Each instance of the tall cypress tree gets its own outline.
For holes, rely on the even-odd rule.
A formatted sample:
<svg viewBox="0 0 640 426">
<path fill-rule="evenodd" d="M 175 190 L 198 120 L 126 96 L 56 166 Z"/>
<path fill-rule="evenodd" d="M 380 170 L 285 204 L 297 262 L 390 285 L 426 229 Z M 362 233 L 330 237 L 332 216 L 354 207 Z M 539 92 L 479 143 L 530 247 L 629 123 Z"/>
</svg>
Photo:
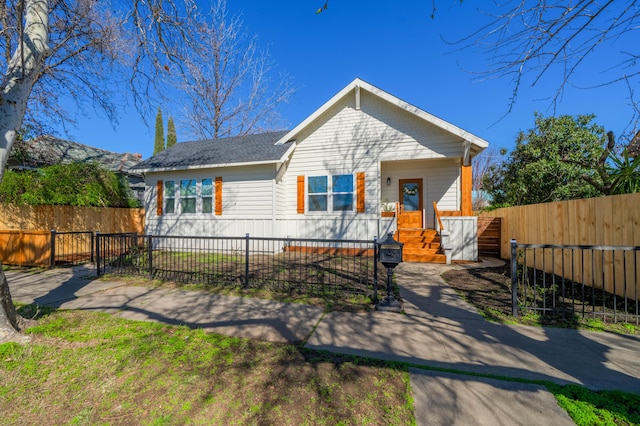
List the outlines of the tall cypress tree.
<svg viewBox="0 0 640 426">
<path fill-rule="evenodd" d="M 160 107 L 158 107 L 158 111 L 156 117 L 155 139 L 154 148 L 154 155 L 164 150 L 165 149 L 164 132 L 164 128 L 162 115 L 162 111 Z"/>
<path fill-rule="evenodd" d="M 172 117 L 170 116 L 168 120 L 167 137 L 167 142 L 166 147 L 168 148 L 176 144 L 177 142 L 177 137 L 174 122 Z"/>
</svg>

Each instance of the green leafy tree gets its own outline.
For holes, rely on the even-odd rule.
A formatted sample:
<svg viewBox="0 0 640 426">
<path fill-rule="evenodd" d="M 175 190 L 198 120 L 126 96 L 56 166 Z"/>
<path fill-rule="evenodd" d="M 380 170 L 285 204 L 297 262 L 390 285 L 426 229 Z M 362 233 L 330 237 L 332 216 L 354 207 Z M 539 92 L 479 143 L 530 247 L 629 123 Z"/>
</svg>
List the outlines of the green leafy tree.
<svg viewBox="0 0 640 426">
<path fill-rule="evenodd" d="M 597 187 L 602 184 L 602 177 L 596 168 L 604 152 L 605 132 L 603 127 L 594 123 L 594 115 L 547 117 L 536 114 L 535 127 L 518 135 L 515 148 L 503 162 L 491 167 L 485 178 L 484 187 L 491 196 L 493 206 L 503 206 L 522 205 L 598 196 L 604 194 Z"/>
<path fill-rule="evenodd" d="M 168 120 L 167 131 L 167 140 L 166 147 L 168 148 L 175 145 L 177 142 L 177 138 L 175 126 L 173 118 L 170 116 Z"/>
<path fill-rule="evenodd" d="M 154 149 L 153 153 L 154 155 L 164 150 L 165 149 L 164 130 L 164 126 L 162 114 L 162 110 L 159 106 L 156 114 L 155 135 Z"/>
</svg>

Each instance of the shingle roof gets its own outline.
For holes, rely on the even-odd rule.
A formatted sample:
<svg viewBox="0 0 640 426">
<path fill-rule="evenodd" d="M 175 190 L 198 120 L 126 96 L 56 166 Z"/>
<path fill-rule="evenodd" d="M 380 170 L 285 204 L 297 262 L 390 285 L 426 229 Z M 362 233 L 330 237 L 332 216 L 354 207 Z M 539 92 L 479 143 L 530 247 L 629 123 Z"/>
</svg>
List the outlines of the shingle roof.
<svg viewBox="0 0 640 426">
<path fill-rule="evenodd" d="M 272 162 L 278 161 L 289 148 L 290 144 L 280 145 L 274 145 L 278 140 L 285 135 L 287 131 L 265 133 L 218 139 L 187 142 L 181 142 L 136 165 L 133 169 L 149 171 L 155 169 L 182 169 L 200 166 L 217 166 L 241 163 Z"/>
</svg>

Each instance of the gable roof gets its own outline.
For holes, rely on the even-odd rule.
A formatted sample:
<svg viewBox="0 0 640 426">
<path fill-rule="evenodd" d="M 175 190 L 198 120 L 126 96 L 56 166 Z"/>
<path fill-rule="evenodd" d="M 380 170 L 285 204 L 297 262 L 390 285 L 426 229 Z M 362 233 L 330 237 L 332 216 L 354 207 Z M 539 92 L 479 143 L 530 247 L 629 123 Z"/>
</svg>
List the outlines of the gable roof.
<svg viewBox="0 0 640 426">
<path fill-rule="evenodd" d="M 301 131 L 311 124 L 328 110 L 354 91 L 357 97 L 360 90 L 365 90 L 375 96 L 391 104 L 408 112 L 430 124 L 434 125 L 468 142 L 475 147 L 474 151 L 480 151 L 489 146 L 487 141 L 464 130 L 452 124 L 414 106 L 370 84 L 358 78 L 357 78 L 348 85 L 293 129 L 282 137 L 276 144 L 285 144 L 295 139 Z"/>
<path fill-rule="evenodd" d="M 218 139 L 187 142 L 181 142 L 136 165 L 133 169 L 140 172 L 181 170 L 216 167 L 278 163 L 292 146 L 275 144 L 288 131 L 280 131 Z"/>
<path fill-rule="evenodd" d="M 436 126 L 460 138 L 465 144 L 465 152 L 471 151 L 476 154 L 488 146 L 487 141 L 418 108 L 360 79 L 358 77 L 292 130 L 206 140 L 178 143 L 131 168 L 139 173 L 184 170 L 217 167 L 283 163 L 287 157 L 296 148 L 295 140 L 301 132 L 331 108 L 353 92 L 358 100 L 360 90 L 364 90 L 394 106 L 403 110 L 431 125 Z"/>
<path fill-rule="evenodd" d="M 8 164 L 9 168 L 25 167 L 30 168 L 35 168 L 75 162 L 95 162 L 114 172 L 127 172 L 142 160 L 140 155 L 127 153 L 122 154 L 116 153 L 48 135 L 43 135 L 30 140 L 14 144 Z"/>
</svg>

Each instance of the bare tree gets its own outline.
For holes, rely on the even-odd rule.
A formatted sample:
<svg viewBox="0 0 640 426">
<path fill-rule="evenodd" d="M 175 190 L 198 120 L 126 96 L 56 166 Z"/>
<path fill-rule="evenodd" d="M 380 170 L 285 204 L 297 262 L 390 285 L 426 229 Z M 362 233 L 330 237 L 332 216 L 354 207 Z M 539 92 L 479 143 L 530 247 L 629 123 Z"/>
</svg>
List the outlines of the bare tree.
<svg viewBox="0 0 640 426">
<path fill-rule="evenodd" d="M 225 0 L 217 0 L 212 6 L 211 12 L 203 19 L 199 28 L 198 39 L 194 45 L 198 52 L 186 57 L 185 67 L 188 75 L 182 86 L 189 99 L 186 107 L 183 128 L 200 138 L 215 138 L 248 134 L 272 129 L 278 125 L 280 118 L 275 107 L 287 101 L 292 92 L 289 77 L 275 75 L 274 63 L 270 61 L 268 52 L 259 48 L 256 36 L 248 36 L 238 15 L 230 16 L 227 10 Z"/>
<path fill-rule="evenodd" d="M 167 98 L 176 99 L 176 90 L 187 89 L 190 82 L 197 84 L 206 73 L 199 70 L 198 65 L 204 65 L 212 53 L 202 43 L 217 30 L 213 22 L 225 29 L 226 12 L 217 16 L 215 8 L 200 14 L 195 0 L 135 0 L 131 2 L 116 0 L 1 0 L 0 5 L 0 42 L 3 48 L 0 60 L 5 72 L 2 78 L 0 97 L 0 181 L 3 175 L 11 149 L 21 131 L 27 127 L 37 134 L 53 123 L 72 124 L 76 116 L 89 110 L 100 110 L 111 120 L 116 120 L 119 99 L 126 99 L 130 94 L 143 119 Z M 18 331 L 19 319 L 14 308 L 5 274 L 0 267 L 0 341 L 25 339 Z M 237 93 L 223 88 L 238 87 L 235 80 L 223 80 L 230 74 L 221 74 L 224 78 L 217 81 L 222 94 L 232 99 Z M 220 103 L 220 124 L 226 117 L 225 109 L 234 102 Z M 268 67 L 269 62 L 251 62 L 253 68 Z M 243 127 L 229 126 L 230 131 L 242 131 L 249 125 L 249 119 Z M 70 100 L 75 102 L 75 111 L 62 107 Z M 268 98 L 267 106 L 284 98 L 276 96 Z M 249 90 L 260 92 L 259 84 Z M 255 103 L 248 103 L 245 108 L 250 109 Z M 240 38 L 239 30 L 233 34 Z M 211 124 L 203 119 L 203 125 Z M 233 44 L 222 47 L 237 47 Z"/>
<path fill-rule="evenodd" d="M 551 83 L 554 90 L 551 100 L 552 106 L 558 102 L 568 85 L 572 84 L 575 74 L 578 70 L 587 71 L 591 80 L 586 88 L 591 88 L 619 83 L 628 84 L 630 88 L 638 83 L 640 72 L 637 63 L 640 53 L 633 37 L 637 37 L 635 32 L 640 26 L 640 9 L 634 0 L 610 0 L 604 1 L 586 0 L 568 1 L 564 0 L 534 1 L 519 0 L 506 2 L 497 6 L 503 11 L 494 15 L 491 22 L 466 37 L 461 43 L 478 46 L 489 55 L 490 69 L 481 73 L 490 76 L 510 79 L 513 85 L 510 108 L 514 105 L 523 84 L 529 84 L 533 87 L 543 83 L 544 78 L 551 77 L 551 70 L 558 70 L 559 79 Z M 606 52 L 607 60 L 595 65 L 588 60 L 598 49 Z M 624 40 L 631 41 L 632 51 L 614 48 Z"/>
<path fill-rule="evenodd" d="M 489 147 L 473 159 L 472 179 L 473 201 L 473 210 L 476 211 L 481 210 L 490 204 L 490 200 L 486 191 L 484 191 L 484 180 L 489 176 L 489 172 L 492 166 L 496 165 L 501 155 L 500 151 L 495 147 Z"/>
</svg>

